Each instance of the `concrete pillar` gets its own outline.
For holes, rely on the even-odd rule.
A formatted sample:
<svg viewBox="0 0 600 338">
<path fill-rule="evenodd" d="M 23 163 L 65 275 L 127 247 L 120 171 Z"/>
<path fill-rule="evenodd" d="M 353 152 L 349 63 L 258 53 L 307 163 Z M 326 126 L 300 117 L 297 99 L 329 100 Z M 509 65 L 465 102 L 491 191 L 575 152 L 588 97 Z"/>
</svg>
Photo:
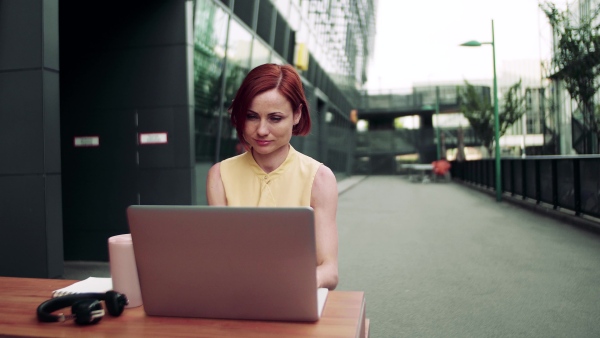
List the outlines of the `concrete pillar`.
<svg viewBox="0 0 600 338">
<path fill-rule="evenodd" d="M 62 211 L 61 178 L 59 75 L 59 57 L 58 0 L 1 0 L 0 5 L 0 258 L 0 275 L 20 277 L 57 277 L 63 274 Z"/>
</svg>

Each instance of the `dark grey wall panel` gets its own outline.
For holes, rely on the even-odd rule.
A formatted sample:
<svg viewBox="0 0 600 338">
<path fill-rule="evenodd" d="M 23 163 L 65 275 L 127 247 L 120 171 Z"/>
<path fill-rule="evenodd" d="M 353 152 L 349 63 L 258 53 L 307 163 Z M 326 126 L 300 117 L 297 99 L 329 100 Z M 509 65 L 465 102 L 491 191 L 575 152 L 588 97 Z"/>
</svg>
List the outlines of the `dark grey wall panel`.
<svg viewBox="0 0 600 338">
<path fill-rule="evenodd" d="M 97 2 L 74 0 L 60 0 L 60 13 L 61 23 L 73 28 L 68 30 L 60 29 L 60 43 L 76 44 L 79 50 L 90 50 L 123 49 L 174 44 L 186 44 L 185 13 L 183 7 L 186 0 L 139 0 L 117 1 L 103 1 Z"/>
<path fill-rule="evenodd" d="M 106 242 L 110 236 L 129 232 L 125 212 L 127 206 L 137 203 L 137 183 L 132 172 L 117 167 L 111 170 L 105 167 L 95 170 L 83 170 L 63 171 L 62 185 L 63 193 L 64 244 L 66 260 L 107 260 Z"/>
<path fill-rule="evenodd" d="M 32 71 L 8 72 L 0 72 L 0 106 L 2 110 L 0 117 L 0 175 L 17 173 L 22 174 L 42 173 L 44 162 L 44 135 L 42 113 L 42 70 L 30 70 Z"/>
<path fill-rule="evenodd" d="M 62 171 L 65 260 L 107 260 L 107 237 L 129 232 L 125 210 L 130 205 L 155 200 L 175 201 L 179 204 L 192 204 L 196 201 L 193 148 L 193 47 L 190 43 L 191 27 L 187 19 L 191 17 L 189 2 L 182 0 L 148 0 L 85 2 L 70 0 L 60 0 L 60 73 Z M 167 132 L 168 144 L 139 145 L 139 133 L 151 133 Z M 96 136 L 100 139 L 98 147 L 74 147 L 73 139 L 78 136 Z M 155 173 L 149 178 L 145 170 L 149 168 Z"/>
<path fill-rule="evenodd" d="M 110 170 L 117 168 L 130 171 L 136 168 L 136 142 L 135 109 L 120 109 L 100 110 L 92 109 L 87 105 L 82 105 L 77 108 L 62 112 L 62 125 L 61 130 L 63 171 L 82 171 L 97 170 L 103 168 Z M 74 137 L 85 137 L 87 136 L 97 136 L 99 140 L 99 146 L 93 147 L 74 147 Z"/>
<path fill-rule="evenodd" d="M 0 275 L 5 276 L 36 277 L 47 277 L 47 255 L 45 220 L 46 211 L 45 207 L 44 180 L 42 176 L 0 176 L 0 215 L 2 235 L 0 237 Z"/>
<path fill-rule="evenodd" d="M 138 148 L 139 156 L 139 168 L 168 168 L 176 165 L 176 153 L 180 144 L 178 134 L 175 130 L 176 123 L 175 121 L 176 117 L 173 108 L 159 108 L 157 109 L 143 109 L 138 110 L 138 116 L 139 123 L 138 130 L 140 134 L 153 133 L 162 133 L 166 134 L 167 139 L 166 143 L 146 144 L 139 144 Z M 184 165 L 188 164 L 186 161 Z"/>
<path fill-rule="evenodd" d="M 62 103 L 62 109 L 79 109 L 84 105 L 93 109 L 107 109 L 111 108 L 168 106 L 179 105 L 188 105 L 188 97 L 187 78 L 181 76 L 187 74 L 187 49 L 181 46 L 163 46 L 161 47 L 103 51 L 92 54 L 76 52 L 71 55 L 80 58 L 79 62 L 87 62 L 82 65 L 70 65 L 66 60 L 62 64 L 61 76 L 65 81 L 61 82 L 61 95 L 69 99 Z"/>
<path fill-rule="evenodd" d="M 64 257 L 66 261 L 80 260 L 85 261 L 108 261 L 108 238 L 117 235 L 128 233 L 128 229 L 120 231 L 112 231 L 108 229 L 93 230 L 77 229 L 76 230 L 67 232 L 65 230 L 63 239 L 65 252 Z"/>
<path fill-rule="evenodd" d="M 59 73 L 52 71 L 42 70 L 43 82 L 43 104 L 42 108 L 43 116 L 43 142 L 45 155 L 44 158 L 44 171 L 47 173 L 61 173 L 61 167 L 60 120 L 60 110 Z"/>
<path fill-rule="evenodd" d="M 139 122 L 138 133 L 147 133 L 166 132 L 168 137 L 167 144 L 147 144 L 138 146 L 140 168 L 191 168 L 190 157 L 192 156 L 193 136 L 187 122 L 190 120 L 189 109 L 185 108 L 159 108 L 155 109 L 137 109 Z"/>
<path fill-rule="evenodd" d="M 45 180 L 45 193 L 46 213 L 45 217 L 46 227 L 45 231 L 46 235 L 46 249 L 48 260 L 48 270 L 47 277 L 55 278 L 63 275 L 64 261 L 63 231 L 62 208 L 62 191 L 61 174 L 54 175 L 46 175 Z"/>
<path fill-rule="evenodd" d="M 59 277 L 63 271 L 61 173 L 60 150 L 60 126 L 58 56 L 58 0 L 1 0 L 0 5 L 0 252 L 0 275 L 30 277 Z"/>
<path fill-rule="evenodd" d="M 196 203 L 196 183 L 194 179 L 195 175 L 194 168 L 186 168 L 184 169 L 160 170 L 155 170 L 149 169 L 140 171 L 139 178 L 140 200 L 140 204 L 163 205 L 161 204 L 172 205 L 183 205 Z M 182 193 L 187 190 L 188 194 Z"/>
<path fill-rule="evenodd" d="M 0 53 L 0 71 L 7 70 L 30 68 L 36 68 L 41 66 L 42 62 L 42 1 L 38 0 L 2 0 L 0 3 L 0 40 L 1 44 Z"/>
<path fill-rule="evenodd" d="M 58 0 L 43 0 L 43 32 L 43 67 L 51 69 L 58 70 L 59 64 L 59 50 L 58 46 L 59 42 L 59 33 L 58 29 L 59 25 Z"/>
</svg>

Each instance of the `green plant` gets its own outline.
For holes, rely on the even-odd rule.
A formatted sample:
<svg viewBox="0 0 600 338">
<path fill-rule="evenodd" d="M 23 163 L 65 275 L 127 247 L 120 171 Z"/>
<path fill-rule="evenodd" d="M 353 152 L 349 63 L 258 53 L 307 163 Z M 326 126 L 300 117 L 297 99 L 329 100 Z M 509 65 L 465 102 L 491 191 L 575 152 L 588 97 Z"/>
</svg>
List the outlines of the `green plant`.
<svg viewBox="0 0 600 338">
<path fill-rule="evenodd" d="M 551 78 L 563 81 L 566 89 L 572 98 L 577 102 L 579 110 L 582 114 L 584 127 L 598 136 L 600 133 L 600 120 L 595 105 L 594 98 L 600 86 L 600 25 L 597 20 L 600 13 L 600 5 L 590 13 L 581 13 L 579 18 L 573 17 L 568 9 L 564 11 L 558 10 L 553 2 L 546 2 L 539 5 L 546 15 L 553 30 L 555 42 L 555 48 L 552 60 Z M 590 151 L 590 145 L 586 145 L 586 152 Z"/>
<path fill-rule="evenodd" d="M 491 156 L 494 144 L 494 115 L 492 103 L 473 86 L 467 81 L 465 81 L 465 87 L 460 91 L 461 101 L 461 111 L 468 120 L 475 134 L 480 140 Z M 503 136 L 511 125 L 523 116 L 525 109 L 525 100 L 521 85 L 521 79 L 511 86 L 503 97 L 502 103 L 499 109 L 499 137 Z"/>
</svg>

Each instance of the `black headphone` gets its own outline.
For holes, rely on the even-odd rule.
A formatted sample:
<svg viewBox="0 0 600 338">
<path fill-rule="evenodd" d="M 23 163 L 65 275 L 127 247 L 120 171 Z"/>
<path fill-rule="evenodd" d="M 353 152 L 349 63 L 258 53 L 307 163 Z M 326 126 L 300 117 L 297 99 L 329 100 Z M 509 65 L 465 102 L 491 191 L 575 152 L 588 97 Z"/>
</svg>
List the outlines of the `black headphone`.
<svg viewBox="0 0 600 338">
<path fill-rule="evenodd" d="M 39 305 L 37 309 L 37 317 L 40 322 L 63 322 L 69 319 L 74 319 L 76 324 L 83 325 L 96 324 L 101 320 L 105 313 L 100 301 L 104 300 L 106 309 L 110 315 L 116 317 L 121 315 L 125 307 L 128 303 L 127 297 L 123 294 L 113 291 L 109 291 L 105 293 L 89 293 L 75 294 L 58 297 L 48 300 Z M 70 306 L 72 315 L 66 315 L 62 313 L 58 315 L 50 314 L 56 310 Z"/>
</svg>

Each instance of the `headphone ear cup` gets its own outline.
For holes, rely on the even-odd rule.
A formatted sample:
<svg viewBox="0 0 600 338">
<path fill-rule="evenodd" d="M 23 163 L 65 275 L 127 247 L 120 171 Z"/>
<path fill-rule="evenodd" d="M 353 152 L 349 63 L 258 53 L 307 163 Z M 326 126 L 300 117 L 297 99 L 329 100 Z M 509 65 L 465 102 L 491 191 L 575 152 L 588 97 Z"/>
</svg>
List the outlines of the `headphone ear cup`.
<svg viewBox="0 0 600 338">
<path fill-rule="evenodd" d="M 121 315 L 125 307 L 128 303 L 127 297 L 123 294 L 119 293 L 115 291 L 109 291 L 105 294 L 104 298 L 106 309 L 109 314 L 116 317 Z"/>
<path fill-rule="evenodd" d="M 98 323 L 104 315 L 104 311 L 100 301 L 96 299 L 84 299 L 75 302 L 71 307 L 72 313 L 75 317 L 75 322 L 80 325 L 89 325 Z"/>
</svg>

